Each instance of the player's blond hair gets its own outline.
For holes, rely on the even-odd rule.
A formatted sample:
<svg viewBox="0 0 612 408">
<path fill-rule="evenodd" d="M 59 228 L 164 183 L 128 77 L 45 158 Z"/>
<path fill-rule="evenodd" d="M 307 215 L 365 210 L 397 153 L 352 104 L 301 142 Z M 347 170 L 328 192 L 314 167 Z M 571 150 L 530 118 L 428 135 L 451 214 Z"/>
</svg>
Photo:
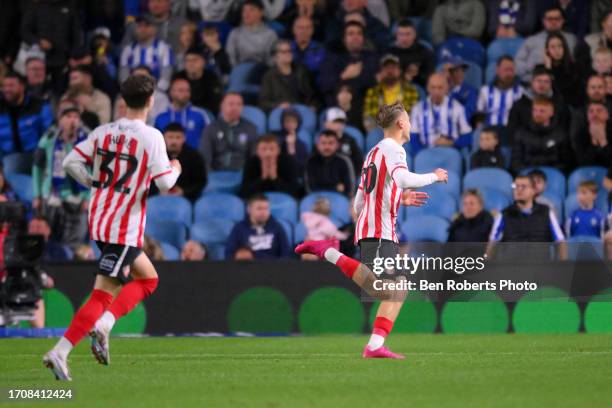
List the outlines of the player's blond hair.
<svg viewBox="0 0 612 408">
<path fill-rule="evenodd" d="M 393 126 L 396 122 L 398 118 L 405 110 L 403 104 L 399 101 L 389 105 L 383 105 L 379 110 L 377 114 L 376 119 L 377 125 L 384 129 L 387 129 Z"/>
</svg>

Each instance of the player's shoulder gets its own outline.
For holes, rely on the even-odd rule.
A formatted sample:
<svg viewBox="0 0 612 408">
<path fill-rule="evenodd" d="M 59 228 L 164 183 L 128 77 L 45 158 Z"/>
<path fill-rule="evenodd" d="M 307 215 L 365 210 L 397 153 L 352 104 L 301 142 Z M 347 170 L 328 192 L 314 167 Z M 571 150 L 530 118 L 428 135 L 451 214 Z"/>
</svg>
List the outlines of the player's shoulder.
<svg viewBox="0 0 612 408">
<path fill-rule="evenodd" d="M 383 138 L 378 144 L 377 146 L 380 150 L 383 155 L 388 156 L 405 156 L 405 151 L 402 146 L 390 138 Z"/>
</svg>

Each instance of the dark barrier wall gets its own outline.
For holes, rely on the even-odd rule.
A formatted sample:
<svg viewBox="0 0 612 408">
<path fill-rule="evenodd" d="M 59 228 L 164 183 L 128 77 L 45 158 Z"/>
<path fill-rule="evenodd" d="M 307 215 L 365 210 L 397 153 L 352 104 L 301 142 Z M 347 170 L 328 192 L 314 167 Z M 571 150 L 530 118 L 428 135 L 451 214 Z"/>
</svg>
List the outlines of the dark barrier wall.
<svg viewBox="0 0 612 408">
<path fill-rule="evenodd" d="M 362 302 L 360 290 L 334 267 L 324 262 L 274 261 L 260 262 L 205 262 L 201 263 L 165 262 L 156 264 L 160 277 L 160 283 L 154 295 L 127 317 L 116 331 L 127 333 L 145 333 L 155 335 L 207 332 L 306 333 L 347 332 L 363 332 L 369 329 L 374 308 L 372 303 Z M 612 285 L 611 265 L 600 262 L 548 262 L 531 266 L 541 275 L 550 277 L 550 283 L 540 277 L 539 291 L 525 294 L 516 301 L 502 302 L 503 292 L 441 292 L 429 294 L 430 302 L 422 293 L 411 293 L 395 330 L 406 332 L 504 332 L 508 331 L 541 332 L 612 331 L 612 296 L 601 298 Z M 46 294 L 48 315 L 47 322 L 50 326 L 65 327 L 74 311 L 83 303 L 92 286 L 95 264 L 86 263 L 50 264 L 46 269 L 55 278 L 56 288 Z M 494 267 L 499 276 L 514 276 L 518 282 L 534 275 L 512 263 L 496 263 Z"/>
</svg>

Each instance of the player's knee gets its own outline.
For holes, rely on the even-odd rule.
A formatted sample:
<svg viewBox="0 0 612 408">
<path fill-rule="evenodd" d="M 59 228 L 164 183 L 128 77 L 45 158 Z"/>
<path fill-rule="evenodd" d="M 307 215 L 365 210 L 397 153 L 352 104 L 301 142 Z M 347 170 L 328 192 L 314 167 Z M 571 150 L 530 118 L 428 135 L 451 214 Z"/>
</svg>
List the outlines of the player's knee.
<svg viewBox="0 0 612 408">
<path fill-rule="evenodd" d="M 145 294 L 145 296 L 150 296 L 156 289 L 158 285 L 159 280 L 156 276 L 155 278 L 145 279 L 139 279 L 138 281 L 141 285 Z"/>
</svg>

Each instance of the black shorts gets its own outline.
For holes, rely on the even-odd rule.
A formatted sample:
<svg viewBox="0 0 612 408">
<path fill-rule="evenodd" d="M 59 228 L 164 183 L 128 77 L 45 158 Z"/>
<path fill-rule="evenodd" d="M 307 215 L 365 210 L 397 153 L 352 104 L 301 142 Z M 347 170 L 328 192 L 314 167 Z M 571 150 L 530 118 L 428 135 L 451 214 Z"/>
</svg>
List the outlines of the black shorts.
<svg viewBox="0 0 612 408">
<path fill-rule="evenodd" d="M 129 274 L 129 267 L 140 254 L 142 250 L 140 248 L 129 246 L 96 241 L 96 244 L 101 251 L 101 255 L 98 264 L 98 270 L 95 274 L 116 278 L 122 283 L 127 281 Z"/>
<path fill-rule="evenodd" d="M 373 271 L 374 261 L 375 258 L 395 258 L 399 251 L 399 244 L 391 240 L 375 238 L 363 238 L 358 243 L 360 248 L 361 262 Z"/>
</svg>

